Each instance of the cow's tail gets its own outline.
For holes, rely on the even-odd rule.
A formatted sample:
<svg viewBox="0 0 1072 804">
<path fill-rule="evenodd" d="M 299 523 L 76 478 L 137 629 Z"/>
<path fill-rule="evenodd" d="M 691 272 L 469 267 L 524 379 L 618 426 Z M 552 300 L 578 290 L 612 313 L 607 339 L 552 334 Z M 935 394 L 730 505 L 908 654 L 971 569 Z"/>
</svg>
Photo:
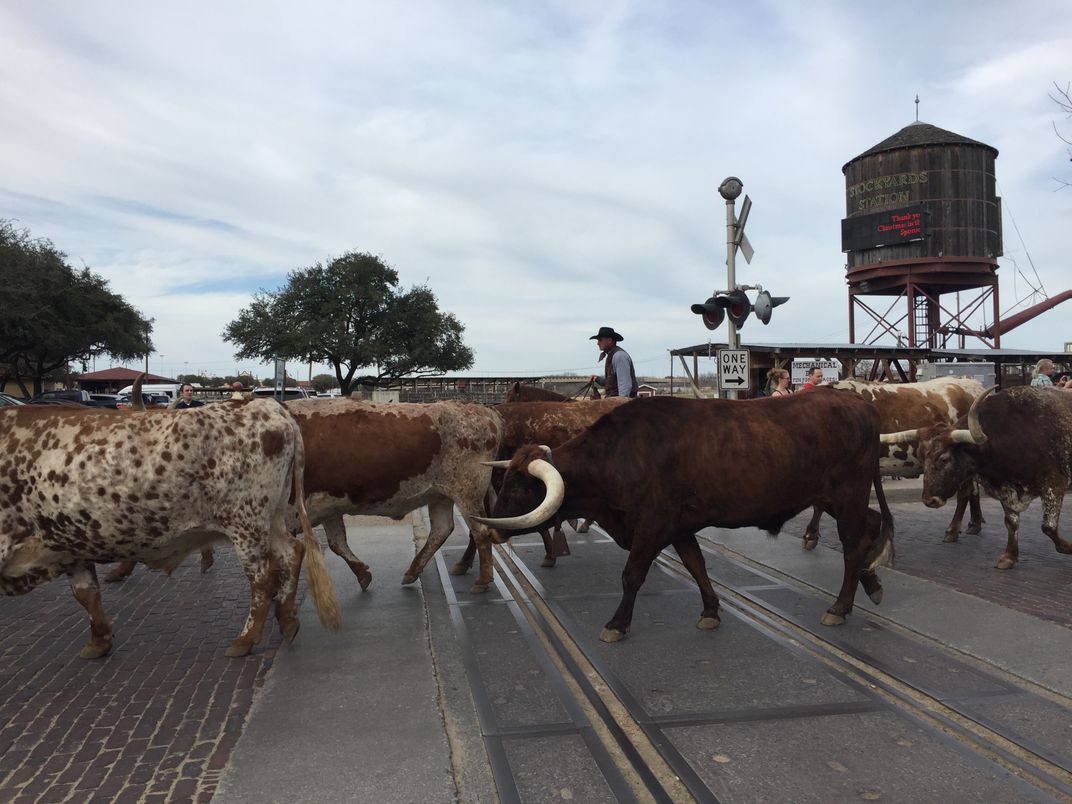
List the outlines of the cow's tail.
<svg viewBox="0 0 1072 804">
<path fill-rule="evenodd" d="M 881 472 L 876 462 L 873 484 L 876 498 L 880 507 L 878 534 L 870 550 L 867 561 L 868 568 L 873 569 L 880 564 L 892 565 L 895 557 L 894 538 L 894 522 L 886 500 L 882 484 Z M 873 515 L 873 510 L 868 512 Z"/>
<path fill-rule="evenodd" d="M 302 528 L 305 547 L 304 564 L 307 580 L 318 617 L 323 625 L 332 630 L 338 630 L 341 623 L 340 608 L 330 576 L 327 569 L 321 544 L 313 532 L 304 501 L 304 444 L 296 423 L 294 429 L 297 436 L 292 467 L 293 489 L 296 510 Z"/>
</svg>

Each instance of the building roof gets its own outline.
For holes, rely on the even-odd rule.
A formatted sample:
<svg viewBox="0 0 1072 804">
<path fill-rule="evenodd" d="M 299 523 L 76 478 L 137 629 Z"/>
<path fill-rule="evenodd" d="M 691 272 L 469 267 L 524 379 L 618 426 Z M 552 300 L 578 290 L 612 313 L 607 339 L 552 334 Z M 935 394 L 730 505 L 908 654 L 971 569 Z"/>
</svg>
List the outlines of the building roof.
<svg viewBox="0 0 1072 804">
<path fill-rule="evenodd" d="M 132 382 L 144 372 L 122 367 L 116 367 L 100 371 L 85 373 L 78 376 L 79 381 L 107 382 L 112 381 L 127 381 Z M 148 373 L 144 382 L 157 383 L 178 383 L 176 379 Z"/>
<path fill-rule="evenodd" d="M 842 168 L 843 173 L 847 170 L 848 166 L 861 159 L 875 154 L 907 148 L 934 145 L 968 145 L 986 148 L 992 151 L 996 158 L 998 150 L 986 144 L 924 122 L 916 121 L 849 161 Z"/>
</svg>

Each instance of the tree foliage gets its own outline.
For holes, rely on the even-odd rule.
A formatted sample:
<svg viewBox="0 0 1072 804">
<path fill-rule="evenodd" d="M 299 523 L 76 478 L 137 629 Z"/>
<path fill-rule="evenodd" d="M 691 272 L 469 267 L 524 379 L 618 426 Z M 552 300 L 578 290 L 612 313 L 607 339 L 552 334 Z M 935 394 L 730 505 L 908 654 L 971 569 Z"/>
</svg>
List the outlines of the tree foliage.
<svg viewBox="0 0 1072 804">
<path fill-rule="evenodd" d="M 25 380 L 32 378 L 34 393 L 41 392 L 44 377 L 73 363 L 81 363 L 83 370 L 92 358 L 106 354 L 121 360 L 134 359 L 152 350 L 150 338 L 152 324 L 120 296 L 110 291 L 106 280 L 86 268 L 77 271 L 68 264 L 66 256 L 48 240 L 32 238 L 26 230 L 18 230 L 8 221 L 0 220 L 0 334 L 0 362 L 7 365 L 7 379 L 15 381 L 26 392 Z"/>
<path fill-rule="evenodd" d="M 425 284 L 401 291 L 397 272 L 378 257 L 367 253 L 349 252 L 339 258 L 289 273 L 287 285 L 275 292 L 260 291 L 223 333 L 224 339 L 239 346 L 236 358 L 269 360 L 276 358 L 333 365 L 342 394 L 349 394 L 354 384 L 388 386 L 405 376 L 431 375 L 470 368 L 474 355 L 461 339 L 465 328 L 453 314 L 440 311 L 436 297 Z"/>
</svg>

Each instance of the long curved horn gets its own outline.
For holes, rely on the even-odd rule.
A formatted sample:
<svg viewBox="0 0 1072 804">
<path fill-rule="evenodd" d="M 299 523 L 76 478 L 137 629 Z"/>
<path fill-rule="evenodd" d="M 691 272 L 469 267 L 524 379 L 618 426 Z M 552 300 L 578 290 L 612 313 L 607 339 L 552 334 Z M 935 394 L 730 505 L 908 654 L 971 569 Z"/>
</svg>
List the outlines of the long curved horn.
<svg viewBox="0 0 1072 804">
<path fill-rule="evenodd" d="M 520 530 L 533 527 L 545 521 L 558 510 L 564 498 L 565 487 L 562 477 L 552 464 L 539 458 L 530 462 L 528 466 L 528 473 L 542 481 L 546 487 L 546 497 L 537 508 L 527 514 L 515 517 L 495 518 L 472 517 L 477 521 L 494 528 L 508 530 Z"/>
<path fill-rule="evenodd" d="M 982 428 L 978 415 L 978 407 L 981 401 L 997 389 L 996 385 L 985 390 L 983 394 L 974 400 L 968 412 L 968 430 L 952 430 L 951 437 L 954 442 L 982 445 L 989 439 Z"/>
<path fill-rule="evenodd" d="M 901 444 L 911 442 L 917 440 L 918 433 L 918 429 L 907 430 L 890 433 L 886 433 L 880 434 L 880 442 L 884 444 Z"/>
<path fill-rule="evenodd" d="M 506 468 L 510 466 L 511 461 L 507 459 L 508 460 L 482 461 L 481 464 L 489 467 L 496 468 Z"/>
<path fill-rule="evenodd" d="M 132 387 L 131 398 L 131 409 L 137 411 L 146 411 L 142 394 L 142 383 L 147 376 L 143 371 L 135 380 Z"/>
</svg>

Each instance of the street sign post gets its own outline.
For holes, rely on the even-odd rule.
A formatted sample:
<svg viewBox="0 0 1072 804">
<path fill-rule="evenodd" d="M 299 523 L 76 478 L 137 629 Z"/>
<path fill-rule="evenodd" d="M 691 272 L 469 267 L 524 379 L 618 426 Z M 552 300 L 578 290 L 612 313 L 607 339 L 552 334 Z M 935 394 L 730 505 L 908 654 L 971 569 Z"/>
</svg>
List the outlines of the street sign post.
<svg viewBox="0 0 1072 804">
<path fill-rule="evenodd" d="M 277 400 L 282 401 L 284 395 L 285 377 L 285 360 L 280 358 L 275 358 L 274 363 L 274 396 Z"/>
<path fill-rule="evenodd" d="M 750 358 L 748 350 L 736 349 L 718 349 L 717 353 L 718 367 L 718 381 L 720 390 L 746 391 L 751 389 L 750 378 Z"/>
</svg>

